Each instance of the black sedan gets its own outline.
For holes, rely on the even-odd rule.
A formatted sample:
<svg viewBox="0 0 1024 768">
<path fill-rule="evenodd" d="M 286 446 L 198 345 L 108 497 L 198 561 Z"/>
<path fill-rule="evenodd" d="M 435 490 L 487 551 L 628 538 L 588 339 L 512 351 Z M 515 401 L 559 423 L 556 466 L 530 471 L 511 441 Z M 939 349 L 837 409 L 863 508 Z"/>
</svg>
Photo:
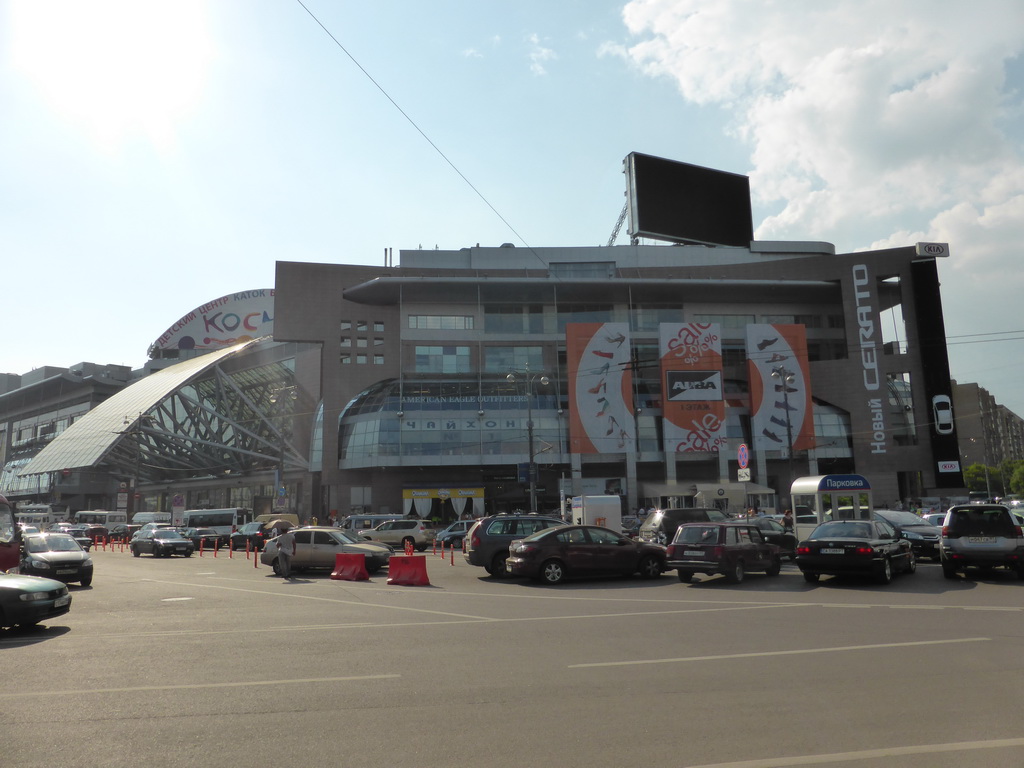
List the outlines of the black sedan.
<svg viewBox="0 0 1024 768">
<path fill-rule="evenodd" d="M 791 560 L 795 560 L 798 541 L 797 537 L 791 530 L 787 531 L 779 521 L 765 516 L 756 516 L 749 518 L 745 518 L 741 521 L 753 525 L 759 529 L 766 541 L 779 547 L 782 556 L 787 557 Z"/>
<path fill-rule="evenodd" d="M 896 572 L 913 573 L 916 569 L 916 560 L 910 542 L 900 537 L 893 527 L 882 519 L 869 520 L 830 521 L 816 527 L 807 539 L 800 542 L 797 548 L 797 563 L 807 582 L 817 582 L 821 574 L 871 576 L 881 583 L 888 584 Z"/>
<path fill-rule="evenodd" d="M 93 545 L 93 539 L 86 534 L 85 526 L 75 526 L 65 529 L 63 532 L 73 537 L 85 551 L 89 551 Z"/>
<path fill-rule="evenodd" d="M 78 581 L 84 588 L 91 584 L 93 577 L 93 563 L 91 557 L 72 536 L 62 533 L 39 533 L 25 536 L 23 540 L 23 555 L 19 569 L 24 574 L 54 579 L 65 583 Z"/>
<path fill-rule="evenodd" d="M 510 555 L 506 562 L 506 570 L 508 574 L 538 579 L 548 584 L 557 584 L 570 577 L 621 575 L 631 575 L 638 572 L 644 579 L 658 578 L 666 569 L 666 548 L 661 545 L 633 540 L 622 534 L 606 528 L 595 526 L 577 525 L 542 529 L 522 539 L 513 541 L 509 549 Z"/>
<path fill-rule="evenodd" d="M 65 584 L 56 580 L 28 575 L 4 573 L 0 572 L 0 627 L 32 626 L 44 621 L 69 613 L 72 599 Z"/>
<path fill-rule="evenodd" d="M 896 510 L 875 510 L 873 515 L 888 522 L 902 537 L 910 542 L 916 557 L 927 557 L 936 561 L 940 560 L 940 548 L 939 544 L 941 529 L 912 512 Z"/>
<path fill-rule="evenodd" d="M 154 557 L 169 556 L 176 554 L 191 557 L 195 549 L 193 543 L 176 530 L 172 529 L 151 529 L 146 531 L 141 531 L 131 540 L 130 547 L 133 556 L 138 557 L 145 553 L 151 553 Z"/>
<path fill-rule="evenodd" d="M 182 528 L 181 532 L 183 536 L 192 542 L 195 551 L 213 551 L 226 544 L 223 538 L 217 531 L 207 528 Z"/>
</svg>

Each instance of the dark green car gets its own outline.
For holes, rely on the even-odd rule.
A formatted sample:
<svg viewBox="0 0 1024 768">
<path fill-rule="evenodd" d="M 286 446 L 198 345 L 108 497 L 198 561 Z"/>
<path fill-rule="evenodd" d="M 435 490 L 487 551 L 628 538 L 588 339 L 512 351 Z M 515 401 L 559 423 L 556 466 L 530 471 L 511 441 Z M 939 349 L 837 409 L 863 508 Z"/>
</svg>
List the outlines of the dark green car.
<svg viewBox="0 0 1024 768">
<path fill-rule="evenodd" d="M 18 574 L 0 573 L 0 628 L 19 626 L 32 626 L 46 620 L 56 618 L 69 612 L 72 600 L 66 585 L 53 579 Z"/>
</svg>

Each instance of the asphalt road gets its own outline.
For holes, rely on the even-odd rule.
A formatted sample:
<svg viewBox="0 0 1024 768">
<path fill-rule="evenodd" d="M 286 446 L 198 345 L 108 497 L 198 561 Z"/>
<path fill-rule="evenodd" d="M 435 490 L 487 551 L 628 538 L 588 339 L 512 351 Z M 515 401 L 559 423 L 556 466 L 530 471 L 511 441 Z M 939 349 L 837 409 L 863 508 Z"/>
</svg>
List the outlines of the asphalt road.
<svg viewBox="0 0 1024 768">
<path fill-rule="evenodd" d="M 495 580 L 461 560 L 425 554 L 430 586 L 387 586 L 385 571 L 366 582 L 337 581 L 320 572 L 284 582 L 242 554 L 163 559 L 99 550 L 92 588 L 73 587 L 73 611 L 41 629 L 0 631 L 0 661 L 8 674 L 0 691 L 0 766 L 113 766 L 483 766 L 777 768 L 785 766 L 1024 767 L 1024 720 L 1020 713 L 1024 648 L 1024 582 L 1003 574 L 977 580 L 945 581 L 937 565 L 927 563 L 885 587 L 862 581 L 805 582 L 790 563 L 776 579 L 754 574 L 737 586 L 718 578 L 681 585 L 673 572 L 652 583 L 635 579 L 571 582 L 554 588 L 517 580 Z"/>
</svg>

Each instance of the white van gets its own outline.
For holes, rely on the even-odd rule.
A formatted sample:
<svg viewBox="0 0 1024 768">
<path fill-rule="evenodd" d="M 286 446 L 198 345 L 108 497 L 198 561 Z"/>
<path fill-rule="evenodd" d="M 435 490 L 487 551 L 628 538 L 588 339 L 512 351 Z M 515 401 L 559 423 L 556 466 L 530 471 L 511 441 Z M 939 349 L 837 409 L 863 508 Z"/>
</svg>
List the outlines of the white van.
<svg viewBox="0 0 1024 768">
<path fill-rule="evenodd" d="M 137 512 L 132 518 L 132 523 L 142 525 L 153 522 L 160 523 L 171 523 L 171 514 L 168 512 Z"/>
<path fill-rule="evenodd" d="M 347 516 L 338 527 L 356 538 L 362 538 L 358 532 L 371 529 L 384 522 L 403 519 L 403 515 L 399 514 L 358 514 Z"/>
</svg>

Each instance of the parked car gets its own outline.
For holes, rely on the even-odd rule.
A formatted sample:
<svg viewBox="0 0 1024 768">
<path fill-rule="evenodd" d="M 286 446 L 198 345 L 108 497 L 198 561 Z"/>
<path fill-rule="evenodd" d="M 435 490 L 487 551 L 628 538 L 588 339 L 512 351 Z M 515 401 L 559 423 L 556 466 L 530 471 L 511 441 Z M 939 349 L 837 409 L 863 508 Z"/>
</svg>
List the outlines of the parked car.
<svg viewBox="0 0 1024 768">
<path fill-rule="evenodd" d="M 806 540 L 800 542 L 797 549 L 797 562 L 807 582 L 817 582 L 821 574 L 871 576 L 881 583 L 888 584 L 896 572 L 913 573 L 916 569 L 916 560 L 910 542 L 902 538 L 890 524 L 880 519 L 869 520 L 843 520 L 826 522 L 816 527 Z"/>
<path fill-rule="evenodd" d="M 636 541 L 620 533 L 607 528 L 585 525 L 564 526 L 539 530 L 523 539 L 512 541 L 506 563 L 506 573 L 540 580 L 551 585 L 560 583 L 567 578 L 575 578 L 591 576 L 632 575 L 639 572 L 644 579 L 658 578 L 665 570 L 666 549 L 659 545 Z"/>
<path fill-rule="evenodd" d="M 452 523 L 447 527 L 436 534 L 434 539 L 437 544 L 443 544 L 448 547 L 461 547 L 463 541 L 470 528 L 475 524 L 476 520 L 459 520 Z"/>
<path fill-rule="evenodd" d="M 243 525 L 230 534 L 229 546 L 231 550 L 242 549 L 246 549 L 247 545 L 250 550 L 256 552 L 262 551 L 266 540 L 269 538 L 269 532 L 265 530 L 263 522 L 251 522 Z"/>
<path fill-rule="evenodd" d="M 369 530 L 363 530 L 359 532 L 361 537 L 366 540 L 375 541 L 403 548 L 408 544 L 412 545 L 416 551 L 424 552 L 433 541 L 434 531 L 424 521 L 417 519 L 398 519 L 384 522 Z"/>
<path fill-rule="evenodd" d="M 535 515 L 498 515 L 482 518 L 473 525 L 467 534 L 464 555 L 466 562 L 473 566 L 484 567 L 493 578 L 502 578 L 506 573 L 506 566 L 505 562 L 509 555 L 509 546 L 514 540 L 525 538 L 531 534 L 544 529 L 567 525 L 564 521 L 558 518 Z"/>
<path fill-rule="evenodd" d="M 23 574 L 0 573 L 0 627 L 29 626 L 64 615 L 70 611 L 72 600 L 66 584 L 52 579 Z"/>
<path fill-rule="evenodd" d="M 666 545 L 673 540 L 677 528 L 684 523 L 699 522 L 724 522 L 730 518 L 720 510 L 712 508 L 669 508 L 656 510 L 648 515 L 640 527 L 638 537 L 642 541 Z"/>
<path fill-rule="evenodd" d="M 888 522 L 902 537 L 911 543 L 916 558 L 926 557 L 935 560 L 939 560 L 939 551 L 940 529 L 912 512 L 897 510 L 875 510 L 873 515 Z"/>
<path fill-rule="evenodd" d="M 55 579 L 64 583 L 77 582 L 87 588 L 93 580 L 93 563 L 91 557 L 72 536 L 62 533 L 41 533 L 23 537 L 22 547 L 23 554 L 20 566 L 21 573 Z"/>
<path fill-rule="evenodd" d="M 63 531 L 68 535 L 72 536 L 79 545 L 86 551 L 90 551 L 94 543 L 93 539 L 87 535 L 82 526 L 72 526 Z"/>
<path fill-rule="evenodd" d="M 186 538 L 178 531 L 172 528 L 141 530 L 131 541 L 130 548 L 133 556 L 138 557 L 145 553 L 150 553 L 155 557 L 164 556 L 168 557 L 175 554 L 191 557 L 195 550 L 192 541 Z"/>
<path fill-rule="evenodd" d="M 940 556 L 943 573 L 946 578 L 955 578 L 957 574 L 971 567 L 986 569 L 1005 568 L 1014 571 L 1019 577 L 1024 578 L 1024 534 L 1020 525 L 1007 506 L 993 504 L 954 505 L 948 510 L 940 536 Z"/>
<path fill-rule="evenodd" d="M 737 522 L 715 523 L 691 523 L 680 526 L 667 550 L 667 569 L 676 569 L 680 582 L 690 582 L 696 573 L 708 575 L 723 574 L 727 580 L 736 583 L 743 581 L 746 573 L 752 571 L 763 572 L 769 576 L 778 576 L 781 570 L 782 549 L 775 544 L 768 542 L 756 522 L 766 518 L 752 518 Z"/>
<path fill-rule="evenodd" d="M 372 574 L 388 564 L 390 557 L 394 554 L 394 550 L 390 545 L 358 539 L 339 529 L 332 527 L 311 527 L 296 528 L 292 532 L 295 539 L 296 550 L 291 562 L 292 571 L 297 571 L 312 568 L 334 568 L 336 561 L 336 554 L 364 554 L 367 573 Z M 261 563 L 272 567 L 276 574 L 280 573 L 278 559 L 278 537 L 266 542 L 260 558 Z"/>
<path fill-rule="evenodd" d="M 944 521 L 946 513 L 944 512 L 940 512 L 938 513 L 928 513 L 921 516 L 921 519 L 940 529 Z"/>
<path fill-rule="evenodd" d="M 775 519 L 768 517 L 756 517 L 750 518 L 743 518 L 742 521 L 752 524 L 760 530 L 767 542 L 776 545 L 780 550 L 781 557 L 787 557 L 791 560 L 795 560 L 798 541 L 796 534 L 791 531 L 787 531 L 781 522 L 781 518 Z"/>
<path fill-rule="evenodd" d="M 113 525 L 110 529 L 110 540 L 117 542 L 129 542 L 134 533 L 141 529 L 142 525 L 121 523 Z"/>
<path fill-rule="evenodd" d="M 195 550 L 212 551 L 227 544 L 224 537 L 213 529 L 188 527 L 179 529 L 183 536 L 192 542 Z"/>
<path fill-rule="evenodd" d="M 94 544 L 102 540 L 109 539 L 110 530 L 106 527 L 98 524 L 87 524 L 76 527 L 92 540 Z"/>
</svg>

